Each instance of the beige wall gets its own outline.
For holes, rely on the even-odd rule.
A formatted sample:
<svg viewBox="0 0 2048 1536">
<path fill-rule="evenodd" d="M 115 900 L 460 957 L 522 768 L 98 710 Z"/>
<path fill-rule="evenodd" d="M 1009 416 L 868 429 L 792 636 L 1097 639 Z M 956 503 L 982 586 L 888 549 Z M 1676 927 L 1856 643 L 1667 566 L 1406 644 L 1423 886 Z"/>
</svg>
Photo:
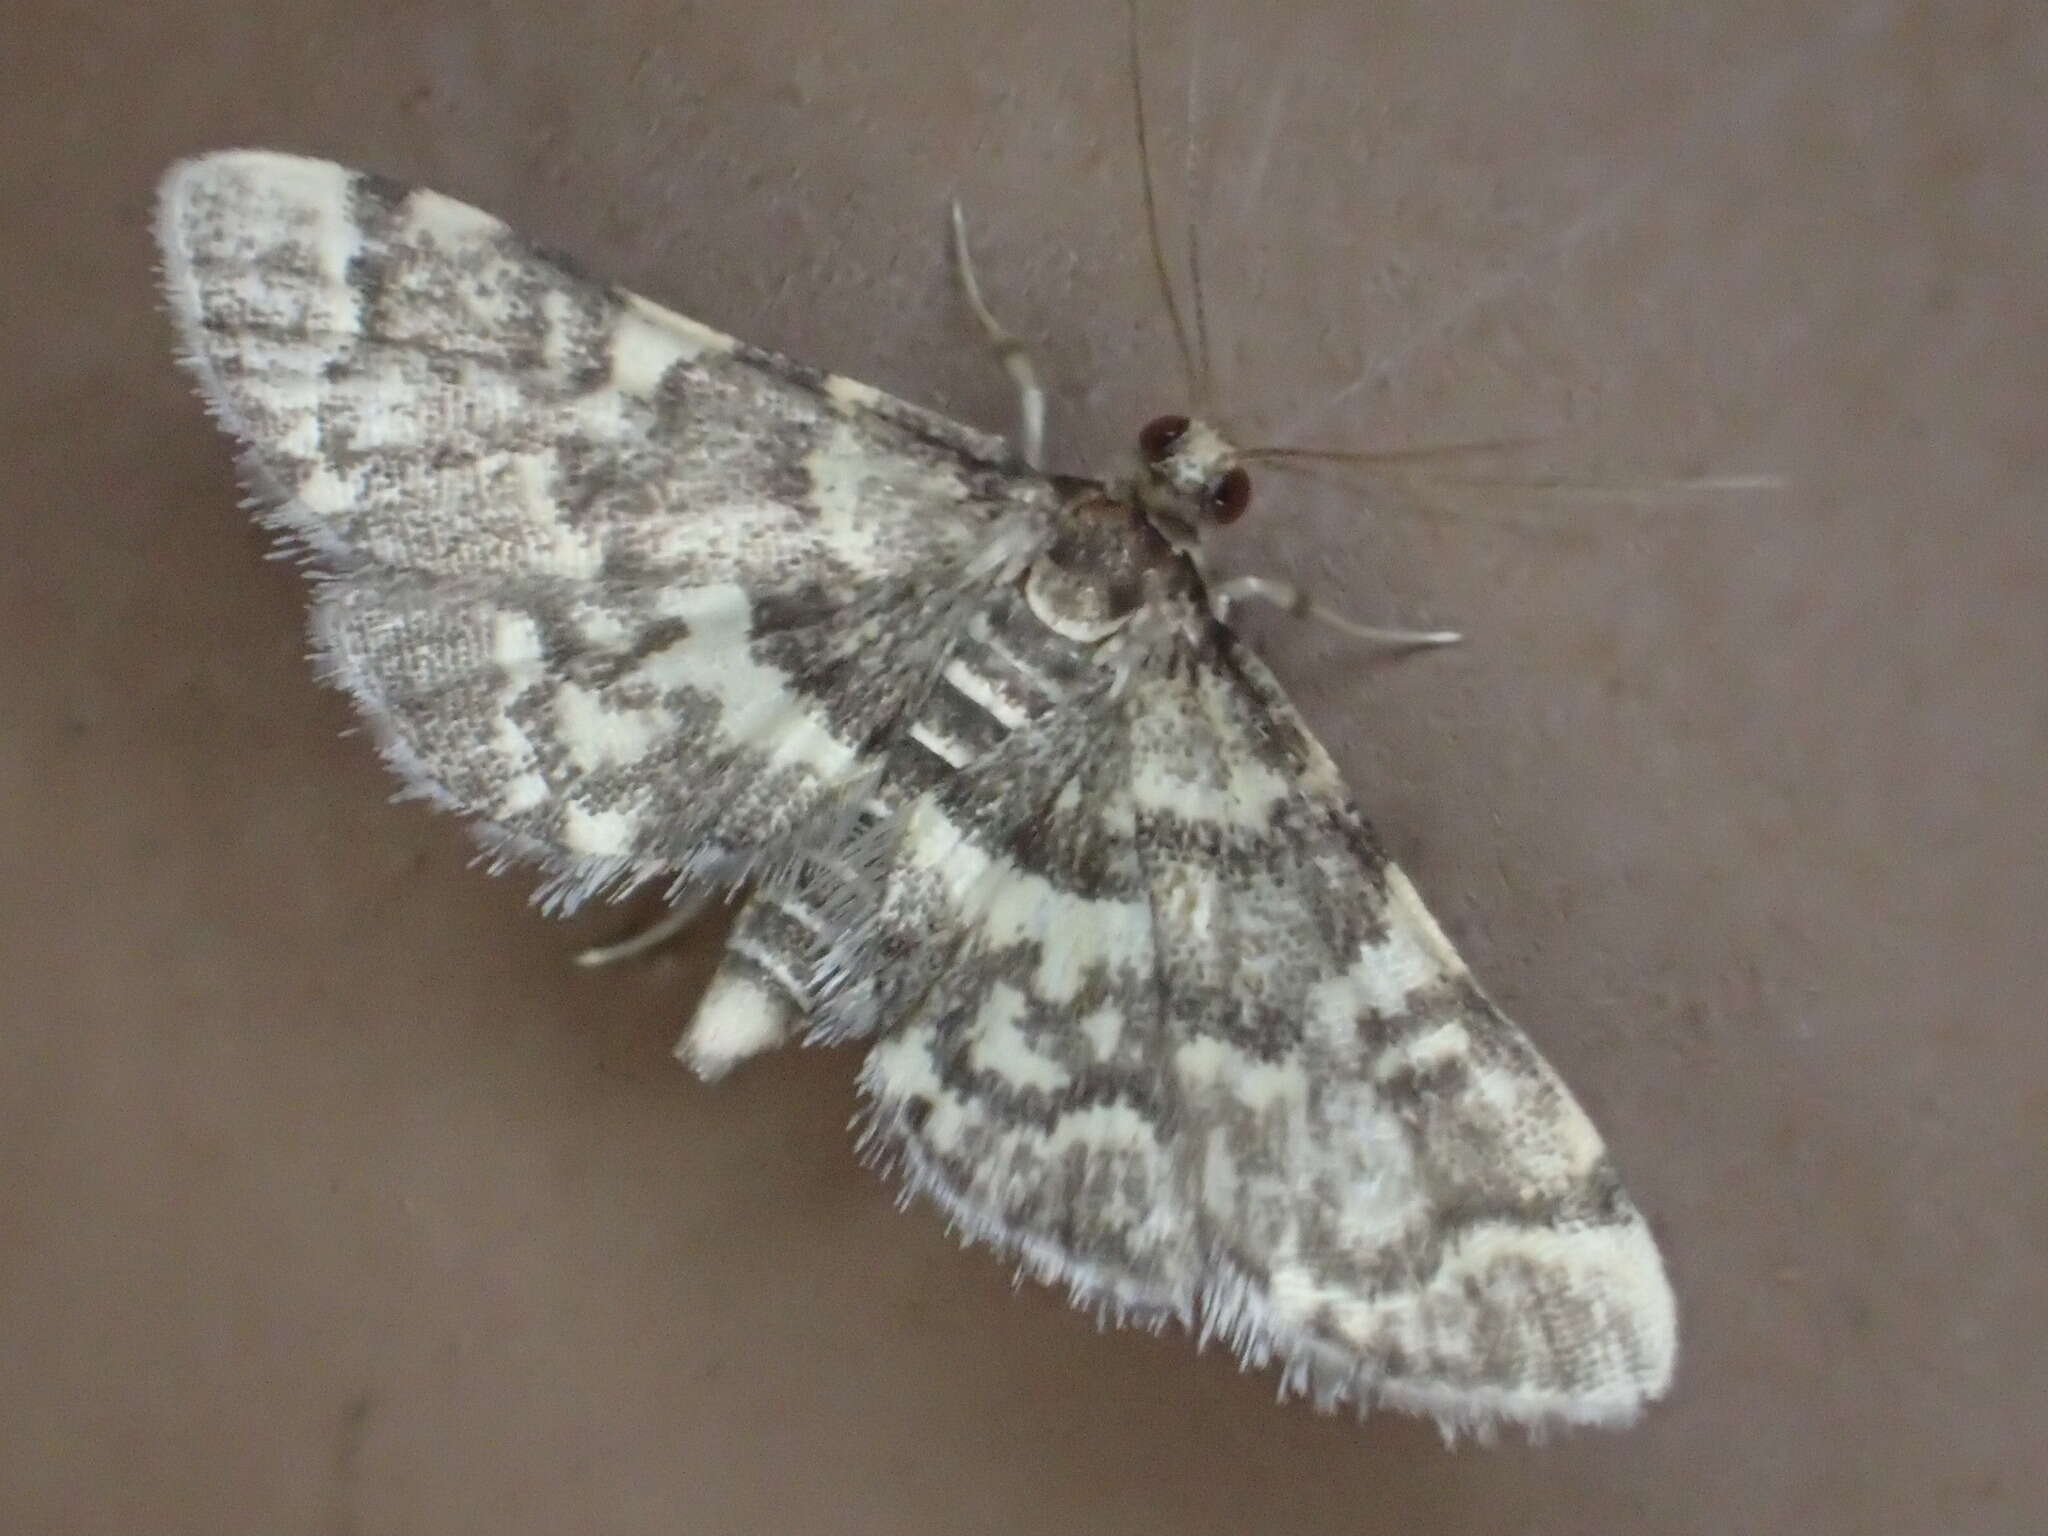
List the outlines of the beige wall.
<svg viewBox="0 0 2048 1536">
<path fill-rule="evenodd" d="M 1178 1339 L 1106 1335 L 891 1199 L 849 1149 L 850 1053 L 787 1053 L 707 1090 L 667 1058 L 705 966 L 693 951 L 594 976 L 566 960 L 619 913 L 552 927 L 477 871 L 455 823 L 406 806 L 302 662 L 301 587 L 236 508 L 227 452 L 173 369 L 150 281 L 149 187 L 174 154 L 243 142 L 321 152 L 460 194 L 679 309 L 994 427 L 1009 408 L 944 270 L 944 202 L 965 197 L 988 290 L 1047 371 L 1055 462 L 1098 470 L 1180 390 L 1141 242 L 1118 10 L 1095 5 L 738 6 L 24 4 L 14 6 L 0 124 L 0 869 L 0 1526 L 12 1531 L 1458 1532 L 2019 1531 L 2042 1509 L 2043 959 L 2048 552 L 2039 432 L 2048 415 L 2048 45 L 2029 6 L 1506 5 L 1211 4 L 1198 30 L 1155 8 L 1146 56 L 1170 204 L 1193 40 L 1207 289 L 1231 422 L 1356 447 L 1540 433 L 1536 470 L 1604 484 L 1764 469 L 1790 479 L 1776 496 L 1667 504 L 1465 488 L 1408 500 L 1268 481 L 1236 551 L 1364 620 L 1460 624 L 1465 648 L 1388 666 L 1334 634 L 1256 619 L 1265 651 L 1476 968 L 1587 1099 L 1668 1249 L 1686 1327 L 1680 1389 L 1634 1433 L 1445 1453 L 1425 1425 L 1323 1421 Z"/>
</svg>

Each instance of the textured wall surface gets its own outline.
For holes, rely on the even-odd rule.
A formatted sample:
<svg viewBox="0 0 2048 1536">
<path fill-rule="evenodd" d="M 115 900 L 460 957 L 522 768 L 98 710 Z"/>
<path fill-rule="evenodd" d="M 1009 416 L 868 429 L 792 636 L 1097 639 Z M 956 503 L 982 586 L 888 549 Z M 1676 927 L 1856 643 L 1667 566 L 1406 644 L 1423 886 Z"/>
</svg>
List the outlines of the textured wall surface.
<svg viewBox="0 0 2048 1536">
<path fill-rule="evenodd" d="M 666 1055 L 706 969 L 701 947 L 594 976 L 567 957 L 627 914 L 544 922 L 516 879 L 484 879 L 452 820 L 387 804 L 384 770 L 302 663 L 301 584 L 237 509 L 228 452 L 172 367 L 146 230 L 152 181 L 175 154 L 243 142 L 322 153 L 460 195 L 689 314 L 996 428 L 1010 406 L 947 277 L 941 216 L 956 190 L 974 215 L 986 286 L 1048 373 L 1056 461 L 1099 470 L 1182 391 L 1143 242 L 1119 12 L 1096 4 L 376 5 L 22 4 L 11 15 L 0 120 L 0 799 L 14 819 L 0 850 L 0 1527 L 26 1531 L 1030 1531 L 2021 1532 L 2042 1509 L 2048 859 L 2048 533 L 2041 482 L 2048 403 L 2048 28 L 2021 4 L 1211 5 L 1144 24 L 1170 227 L 1182 227 L 1182 106 L 1192 79 L 1197 212 L 1226 418 L 1246 437 L 1372 447 L 1530 434 L 1520 471 L 1602 491 L 1267 483 L 1224 559 L 1297 577 L 1362 619 L 1462 624 L 1465 648 L 1390 665 L 1329 632 L 1258 618 L 1263 647 L 1475 968 L 1584 1096 L 1665 1243 L 1684 1313 L 1680 1387 L 1634 1432 L 1446 1451 L 1426 1424 L 1320 1419 L 1176 1337 L 1109 1336 L 891 1201 L 849 1150 L 850 1056 L 791 1051 L 705 1089 Z M 1756 471 L 1788 477 L 1775 495 L 1663 501 L 1609 494 L 1653 479 Z"/>
</svg>

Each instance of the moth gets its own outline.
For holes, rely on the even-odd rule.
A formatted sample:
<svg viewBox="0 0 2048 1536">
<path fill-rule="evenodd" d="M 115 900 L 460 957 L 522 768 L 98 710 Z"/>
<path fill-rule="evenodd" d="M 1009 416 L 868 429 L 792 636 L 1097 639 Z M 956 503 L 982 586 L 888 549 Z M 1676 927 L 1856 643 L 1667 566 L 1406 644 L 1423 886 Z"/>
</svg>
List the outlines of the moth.
<svg viewBox="0 0 2048 1536">
<path fill-rule="evenodd" d="M 1528 1039 L 1488 1000 L 1351 800 L 1330 758 L 1228 620 L 1233 599 L 1262 589 L 1213 577 L 1205 543 L 1249 502 L 1248 458 L 1202 421 L 1165 416 L 1144 429 L 1134 469 L 1107 481 L 1042 472 L 1031 391 L 1023 447 L 757 348 L 600 281 L 462 203 L 310 158 L 233 151 L 179 163 L 162 181 L 157 230 L 181 351 L 275 528 L 313 564 L 312 628 L 320 671 L 350 694 L 407 789 L 471 818 L 497 863 L 538 865 L 552 909 L 657 883 L 685 915 L 710 891 L 743 898 L 719 969 L 677 1050 L 706 1079 L 785 1041 L 862 1042 L 860 1147 L 954 1224 L 1104 1319 L 1216 1337 L 1319 1406 L 1389 1404 L 1458 1428 L 1626 1423 L 1668 1387 L 1675 1355 L 1675 1308 L 1657 1248 L 1587 1116 Z"/>
</svg>

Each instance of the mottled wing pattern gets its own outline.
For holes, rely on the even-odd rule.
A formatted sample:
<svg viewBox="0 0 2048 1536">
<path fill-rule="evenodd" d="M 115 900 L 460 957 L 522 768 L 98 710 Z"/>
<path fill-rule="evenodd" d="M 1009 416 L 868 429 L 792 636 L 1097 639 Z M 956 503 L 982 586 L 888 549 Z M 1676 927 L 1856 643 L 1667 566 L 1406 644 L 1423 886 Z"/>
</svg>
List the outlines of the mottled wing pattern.
<svg viewBox="0 0 2048 1536">
<path fill-rule="evenodd" d="M 486 819 L 494 846 L 550 864 L 566 897 L 656 874 L 739 872 L 791 845 L 813 817 L 838 814 L 868 746 L 925 685 L 951 600 L 989 575 L 973 563 L 1057 500 L 1041 478 L 1010 468 L 1002 443 L 860 385 L 777 358 L 594 280 L 464 204 L 330 164 L 271 153 L 232 152 L 183 163 L 164 180 L 158 221 L 169 295 L 186 356 L 214 410 L 246 449 L 245 471 L 278 525 L 322 566 L 314 629 L 328 670 L 357 697 L 409 786 Z"/>
<path fill-rule="evenodd" d="M 1097 493 L 1088 539 L 1130 528 L 1136 565 L 1033 565 L 1064 516 L 1059 485 L 1010 464 L 1001 443 L 848 381 L 814 373 L 591 280 L 467 206 L 316 161 L 241 152 L 181 164 L 163 184 L 159 234 L 185 353 L 277 523 L 320 567 L 314 627 L 325 666 L 357 698 L 410 787 L 483 819 L 493 847 L 549 865 L 564 900 L 658 875 L 758 881 L 684 1047 L 707 1076 L 796 1033 L 867 1037 L 865 1143 L 957 1221 L 1108 1316 L 1189 1321 L 1324 1403 L 1386 1401 L 1456 1424 L 1625 1421 L 1669 1382 L 1676 1329 L 1660 1258 L 1585 1115 L 1526 1039 L 1487 1000 L 1351 805 L 1331 764 L 1262 667 L 1209 612 L 1196 577 L 1131 510 Z M 1093 583 L 1116 602 L 1079 626 L 1045 609 Z M 1124 585 L 1172 569 L 1135 611 Z"/>
<path fill-rule="evenodd" d="M 870 1147 L 938 1201 L 967 1235 L 992 1241 L 1111 1317 L 1177 1317 L 1284 1368 L 1286 1384 L 1321 1401 L 1384 1401 L 1466 1427 L 1511 1421 L 1625 1422 L 1667 1387 L 1675 1351 L 1674 1306 L 1652 1237 L 1618 1182 L 1598 1134 L 1552 1070 L 1484 995 L 1348 800 L 1333 767 L 1257 660 L 1218 625 L 1139 666 L 1123 689 L 1088 704 L 1106 718 L 1069 734 L 1101 745 L 1079 756 L 1050 740 L 1018 743 L 911 806 L 884 926 L 924 963 L 895 970 L 882 1012 L 893 1021 L 865 1067 Z"/>
</svg>

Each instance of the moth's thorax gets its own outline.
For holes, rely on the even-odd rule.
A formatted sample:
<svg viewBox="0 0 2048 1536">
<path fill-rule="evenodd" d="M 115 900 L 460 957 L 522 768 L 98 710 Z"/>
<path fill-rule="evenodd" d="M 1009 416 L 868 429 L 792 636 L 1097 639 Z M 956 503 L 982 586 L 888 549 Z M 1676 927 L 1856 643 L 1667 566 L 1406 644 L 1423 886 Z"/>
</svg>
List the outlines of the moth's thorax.
<svg viewBox="0 0 2048 1536">
<path fill-rule="evenodd" d="M 1068 639 L 1091 643 L 1118 632 L 1144 607 L 1173 592 L 1194 590 L 1200 583 L 1192 564 L 1136 501 L 1123 499 L 1094 487 L 1070 500 L 1060 511 L 1058 532 L 1023 577 L 1026 600 L 1039 620 Z"/>
</svg>

